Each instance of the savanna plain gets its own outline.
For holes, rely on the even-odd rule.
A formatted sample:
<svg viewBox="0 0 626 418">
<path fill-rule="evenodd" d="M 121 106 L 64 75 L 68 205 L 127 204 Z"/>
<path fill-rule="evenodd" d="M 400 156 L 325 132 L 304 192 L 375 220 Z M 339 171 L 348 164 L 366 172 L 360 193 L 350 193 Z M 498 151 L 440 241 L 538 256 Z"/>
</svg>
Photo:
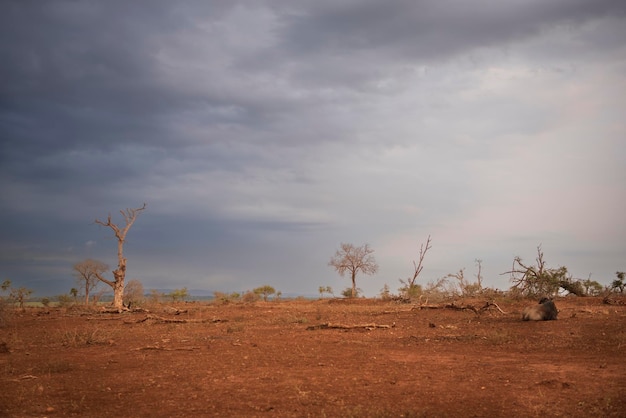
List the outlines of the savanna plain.
<svg viewBox="0 0 626 418">
<path fill-rule="evenodd" d="M 626 306 L 619 299 L 608 305 L 598 297 L 556 298 L 559 316 L 557 321 L 524 322 L 520 319 L 523 308 L 537 301 L 497 299 L 497 305 L 481 310 L 456 308 L 485 306 L 485 300 L 463 300 L 426 308 L 419 305 L 369 299 L 304 299 L 246 303 L 184 303 L 149 306 L 147 311 L 112 313 L 78 307 L 62 308 L 30 308 L 6 311 L 0 334 L 0 415 L 7 417 L 190 417 L 201 416 L 256 417 L 464 417 L 626 416 Z"/>
</svg>

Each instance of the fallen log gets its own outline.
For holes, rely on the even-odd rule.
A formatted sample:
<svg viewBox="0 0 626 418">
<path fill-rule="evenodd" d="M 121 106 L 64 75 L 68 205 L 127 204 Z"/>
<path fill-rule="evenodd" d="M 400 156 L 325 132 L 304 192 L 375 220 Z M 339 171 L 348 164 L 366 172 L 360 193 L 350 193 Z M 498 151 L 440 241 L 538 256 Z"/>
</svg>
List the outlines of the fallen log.
<svg viewBox="0 0 626 418">
<path fill-rule="evenodd" d="M 355 329 L 363 329 L 370 330 L 378 328 L 383 329 L 389 329 L 395 327 L 395 322 L 391 325 L 379 324 L 368 324 L 348 325 L 340 324 L 322 323 L 322 324 L 307 326 L 306 330 L 331 329 L 342 329 L 346 330 Z"/>
<path fill-rule="evenodd" d="M 162 323 L 203 323 L 210 322 L 214 323 L 223 322 L 227 322 L 227 320 L 217 318 L 209 319 L 189 319 L 167 318 L 155 315 L 150 314 L 145 317 L 141 319 L 134 321 L 124 321 L 125 324 L 132 324 L 145 322 L 151 320 Z"/>
<path fill-rule="evenodd" d="M 164 347 L 156 345 L 154 346 L 148 346 L 131 349 L 134 351 L 155 350 L 170 351 L 191 351 L 199 349 L 199 347 L 188 347 L 168 348 Z"/>
<path fill-rule="evenodd" d="M 478 315 L 486 311 L 492 307 L 496 307 L 501 314 L 507 314 L 494 302 L 486 302 L 485 305 L 480 308 L 476 308 L 475 306 L 470 304 L 462 305 L 458 305 L 453 302 L 452 303 L 436 305 L 430 304 L 421 304 L 413 307 L 411 310 L 434 309 L 441 309 L 464 310 L 469 310 L 473 312 Z"/>
</svg>

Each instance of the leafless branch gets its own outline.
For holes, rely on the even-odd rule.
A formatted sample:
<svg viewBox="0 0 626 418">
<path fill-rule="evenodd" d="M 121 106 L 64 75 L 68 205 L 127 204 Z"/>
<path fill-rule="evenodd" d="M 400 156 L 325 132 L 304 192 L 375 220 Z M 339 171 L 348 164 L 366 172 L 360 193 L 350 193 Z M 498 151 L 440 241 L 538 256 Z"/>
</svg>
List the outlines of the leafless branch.
<svg viewBox="0 0 626 418">
<path fill-rule="evenodd" d="M 423 262 L 426 254 L 428 250 L 432 248 L 431 243 L 431 236 L 429 235 L 425 244 L 421 244 L 419 254 L 419 260 L 417 264 L 413 261 L 414 268 L 414 272 L 413 277 L 408 280 L 409 287 L 413 287 L 417 279 L 423 268 Z"/>
</svg>

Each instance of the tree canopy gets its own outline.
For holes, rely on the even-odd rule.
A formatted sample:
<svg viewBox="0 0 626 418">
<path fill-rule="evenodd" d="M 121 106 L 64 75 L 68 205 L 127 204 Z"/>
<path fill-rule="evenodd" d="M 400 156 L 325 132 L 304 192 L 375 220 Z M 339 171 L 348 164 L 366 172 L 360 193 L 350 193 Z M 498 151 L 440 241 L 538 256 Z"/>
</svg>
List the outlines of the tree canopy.
<svg viewBox="0 0 626 418">
<path fill-rule="evenodd" d="M 378 266 L 373 255 L 374 250 L 370 248 L 368 243 L 358 247 L 350 243 L 341 243 L 340 248 L 331 259 L 329 263 L 342 277 L 349 272 L 352 283 L 351 297 L 357 297 L 356 276 L 360 272 L 367 275 L 375 274 L 378 270 Z"/>
</svg>

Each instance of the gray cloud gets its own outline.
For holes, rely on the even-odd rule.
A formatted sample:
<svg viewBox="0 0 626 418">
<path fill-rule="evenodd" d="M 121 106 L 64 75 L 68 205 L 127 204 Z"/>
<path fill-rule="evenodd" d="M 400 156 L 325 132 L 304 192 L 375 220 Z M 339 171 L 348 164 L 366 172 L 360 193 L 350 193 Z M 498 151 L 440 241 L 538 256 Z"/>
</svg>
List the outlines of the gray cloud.
<svg viewBox="0 0 626 418">
<path fill-rule="evenodd" d="M 506 288 L 506 279 L 499 276 L 516 254 L 532 257 L 536 245 L 543 243 L 556 263 L 575 266 L 574 274 L 609 280 L 626 251 L 621 240 L 626 227 L 618 209 L 626 200 L 622 185 L 626 177 L 620 158 L 624 131 L 622 120 L 624 74 L 625 5 L 617 1 L 508 2 L 503 4 L 419 1 L 204 2 L 74 2 L 61 0 L 44 2 L 4 1 L 0 7 L 0 78 L 0 186 L 5 197 L 0 204 L 2 267 L 11 280 L 28 282 L 40 292 L 61 292 L 71 283 L 71 264 L 87 256 L 115 263 L 114 243 L 92 220 L 147 201 L 149 207 L 130 232 L 129 269 L 150 287 L 182 286 L 235 291 L 270 282 L 285 291 L 315 293 L 318 285 L 345 285 L 326 265 L 340 241 L 370 242 L 379 254 L 381 273 L 361 286 L 370 294 L 404 276 L 421 241 L 430 232 L 436 245 L 427 279 L 432 279 L 483 258 L 493 284 Z"/>
</svg>

